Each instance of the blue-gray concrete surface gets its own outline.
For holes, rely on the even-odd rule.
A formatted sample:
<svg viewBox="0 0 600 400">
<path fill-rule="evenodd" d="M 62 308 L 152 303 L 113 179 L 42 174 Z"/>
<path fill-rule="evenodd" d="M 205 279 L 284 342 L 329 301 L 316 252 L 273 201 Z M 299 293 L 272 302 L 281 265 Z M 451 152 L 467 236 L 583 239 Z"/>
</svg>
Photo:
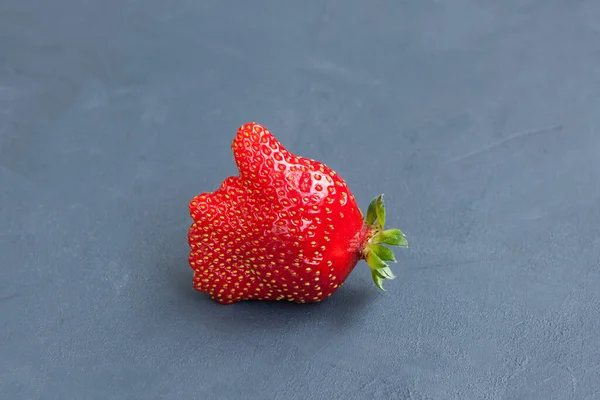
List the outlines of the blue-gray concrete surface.
<svg viewBox="0 0 600 400">
<path fill-rule="evenodd" d="M 5 0 L 0 3 L 0 399 L 600 399 L 600 1 L 536 0 L 273 1 Z M 380 192 L 386 193 L 389 223 L 406 231 L 411 248 L 397 252 L 396 278 L 382 294 L 372 284 L 366 264 L 361 261 L 343 288 L 327 302 L 309 306 L 254 302 L 221 307 L 192 289 L 186 235 L 190 220 L 186 204 L 195 194 L 216 189 L 223 178 L 237 173 L 229 146 L 238 126 L 247 121 L 263 122 L 293 152 L 325 162 L 346 180 L 363 208 Z"/>
</svg>

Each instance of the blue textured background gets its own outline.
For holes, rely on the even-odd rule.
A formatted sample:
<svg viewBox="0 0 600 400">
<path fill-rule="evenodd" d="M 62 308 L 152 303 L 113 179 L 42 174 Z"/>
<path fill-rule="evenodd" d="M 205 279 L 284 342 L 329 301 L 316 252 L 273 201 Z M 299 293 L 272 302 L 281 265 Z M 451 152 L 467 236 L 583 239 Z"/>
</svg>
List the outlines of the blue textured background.
<svg viewBox="0 0 600 400">
<path fill-rule="evenodd" d="M 547 0 L 261 1 L 125 0 L 81 1 L 3 0 L 0 11 L 0 399 L 326 399 L 600 399 L 600 1 Z M 397 252 L 396 278 L 382 294 L 372 284 L 366 264 L 361 261 L 343 289 L 328 301 L 313 307 L 259 302 L 220 307 L 192 289 L 186 235 L 190 221 L 186 203 L 198 192 L 214 190 L 226 176 L 237 173 L 229 147 L 238 125 L 254 120 L 264 124 L 294 153 L 324 161 L 346 180 L 363 209 L 380 192 L 386 193 L 389 223 L 406 231 L 411 248 Z"/>
</svg>

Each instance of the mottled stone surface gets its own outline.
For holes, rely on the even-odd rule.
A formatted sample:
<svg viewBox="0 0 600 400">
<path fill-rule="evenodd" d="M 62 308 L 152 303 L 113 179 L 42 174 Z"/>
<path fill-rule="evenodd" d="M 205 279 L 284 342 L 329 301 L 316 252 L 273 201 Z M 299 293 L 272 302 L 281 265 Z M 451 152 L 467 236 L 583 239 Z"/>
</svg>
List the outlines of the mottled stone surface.
<svg viewBox="0 0 600 400">
<path fill-rule="evenodd" d="M 5 0 L 0 3 L 0 398 L 7 399 L 504 399 L 600 399 L 600 2 L 589 0 L 446 0 L 282 2 L 268 1 Z M 363 210 L 375 195 L 385 192 L 389 226 L 403 229 L 411 248 L 397 251 L 396 278 L 383 294 L 376 289 L 363 261 L 336 295 L 321 304 L 253 303 L 220 306 L 193 290 L 187 258 L 188 201 L 199 192 L 214 190 L 226 176 L 238 173 L 229 147 L 238 127 L 249 120 L 266 124 L 293 153 L 323 161 L 345 179 Z"/>
</svg>

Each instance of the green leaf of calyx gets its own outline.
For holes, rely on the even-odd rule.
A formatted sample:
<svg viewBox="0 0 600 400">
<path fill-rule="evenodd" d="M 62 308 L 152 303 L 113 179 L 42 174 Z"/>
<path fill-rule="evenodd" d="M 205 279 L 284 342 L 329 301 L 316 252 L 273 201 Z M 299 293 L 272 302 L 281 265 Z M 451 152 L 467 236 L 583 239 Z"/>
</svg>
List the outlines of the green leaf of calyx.
<svg viewBox="0 0 600 400">
<path fill-rule="evenodd" d="M 402 232 L 398 229 L 390 229 L 379 233 L 373 237 L 372 241 L 376 244 L 386 244 L 396 246 L 400 246 L 404 247 L 408 246 L 407 240 Z"/>
<path fill-rule="evenodd" d="M 377 224 L 380 230 L 383 230 L 384 228 L 386 216 L 385 206 L 383 200 L 383 194 L 379 196 L 378 196 L 376 200 L 376 206 Z"/>
<path fill-rule="evenodd" d="M 372 278 L 375 284 L 380 290 L 385 291 L 382 284 L 384 279 L 375 271 L 377 270 L 371 270 L 371 272 Z"/>
<path fill-rule="evenodd" d="M 396 262 L 396 260 L 393 251 L 388 248 L 378 244 L 371 244 L 373 245 L 369 245 L 369 247 L 370 251 L 374 252 L 382 261 L 387 261 Z"/>
<path fill-rule="evenodd" d="M 395 279 L 395 276 L 384 259 L 390 261 L 395 261 L 394 255 L 390 249 L 380 245 L 371 244 L 368 247 L 365 259 L 371 270 L 372 277 L 377 287 L 383 291 L 385 291 L 382 284 L 385 279 Z"/>
<path fill-rule="evenodd" d="M 388 279 L 391 280 L 396 278 L 396 277 L 393 273 L 389 267 L 384 267 L 386 268 L 383 268 L 375 270 L 376 273 L 384 279 Z"/>
<path fill-rule="evenodd" d="M 374 251 L 368 251 L 366 255 L 365 259 L 367 263 L 371 269 L 379 269 L 383 268 L 388 267 L 388 263 L 387 265 Z"/>
<path fill-rule="evenodd" d="M 368 207 L 367 214 L 365 220 L 365 224 L 369 226 L 373 225 L 373 224 L 377 218 L 376 207 L 377 198 L 374 198 L 370 203 Z"/>
</svg>

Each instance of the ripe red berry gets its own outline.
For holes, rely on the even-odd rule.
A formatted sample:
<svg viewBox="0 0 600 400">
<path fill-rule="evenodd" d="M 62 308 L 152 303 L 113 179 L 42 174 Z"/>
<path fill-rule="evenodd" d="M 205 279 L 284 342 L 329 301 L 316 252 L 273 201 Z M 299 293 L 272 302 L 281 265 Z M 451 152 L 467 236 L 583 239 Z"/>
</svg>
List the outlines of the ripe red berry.
<svg viewBox="0 0 600 400">
<path fill-rule="evenodd" d="M 397 229 L 384 230 L 385 212 L 382 195 L 373 200 L 364 219 L 348 186 L 336 173 L 320 162 L 296 156 L 284 148 L 266 128 L 256 123 L 248 123 L 240 127 L 232 144 L 232 149 L 240 175 L 226 178 L 215 192 L 197 195 L 189 203 L 190 214 L 193 220 L 188 236 L 190 265 L 194 272 L 193 285 L 196 290 L 208 293 L 220 304 L 229 304 L 244 300 L 285 300 L 303 303 L 320 301 L 332 295 L 343 283 L 359 261 L 364 258 L 370 267 L 374 282 L 381 290 L 383 280 L 395 278 L 385 261 L 395 261 L 392 251 L 382 245 L 408 246 L 404 235 Z"/>
</svg>

